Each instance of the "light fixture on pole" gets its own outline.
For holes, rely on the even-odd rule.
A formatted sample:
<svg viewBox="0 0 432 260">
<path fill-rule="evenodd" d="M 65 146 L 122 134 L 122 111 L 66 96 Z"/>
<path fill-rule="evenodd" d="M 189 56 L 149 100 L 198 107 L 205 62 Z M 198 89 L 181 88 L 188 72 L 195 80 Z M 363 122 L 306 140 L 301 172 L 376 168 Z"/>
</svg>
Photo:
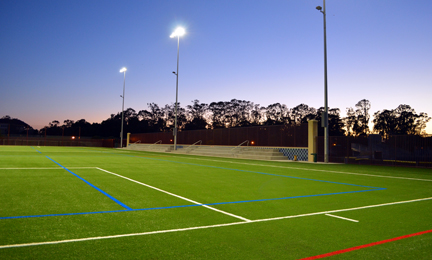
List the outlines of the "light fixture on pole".
<svg viewBox="0 0 432 260">
<path fill-rule="evenodd" d="M 123 100 L 122 103 L 122 116 L 120 138 L 120 148 L 124 147 L 123 146 L 123 132 L 124 114 L 124 106 L 125 88 L 125 73 L 127 70 L 126 66 L 125 68 L 124 66 L 120 71 L 120 73 L 124 73 L 124 78 L 123 91 L 123 95 L 121 96 Z"/>
<path fill-rule="evenodd" d="M 321 118 L 322 122 L 322 127 L 324 127 L 324 162 L 327 163 L 329 162 L 329 137 L 328 116 L 328 96 L 327 75 L 327 54 L 326 33 L 326 17 L 325 4 L 325 0 L 323 0 L 323 7 L 319 6 L 315 8 L 320 11 L 323 15 L 324 37 L 324 112 Z"/>
<path fill-rule="evenodd" d="M 176 76 L 176 92 L 175 111 L 175 124 L 173 132 L 174 138 L 174 150 L 177 150 L 177 124 L 178 104 L 178 83 L 179 63 L 179 38 L 185 34 L 185 29 L 181 27 L 178 27 L 170 36 L 170 38 L 178 37 L 177 60 L 177 72 L 173 72 Z"/>
</svg>

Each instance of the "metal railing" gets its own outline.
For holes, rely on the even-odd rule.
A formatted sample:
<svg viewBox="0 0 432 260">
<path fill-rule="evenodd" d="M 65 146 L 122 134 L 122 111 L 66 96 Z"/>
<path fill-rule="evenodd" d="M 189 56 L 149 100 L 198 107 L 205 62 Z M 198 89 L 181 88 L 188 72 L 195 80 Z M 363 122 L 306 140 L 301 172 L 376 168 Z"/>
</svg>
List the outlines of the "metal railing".
<svg viewBox="0 0 432 260">
<path fill-rule="evenodd" d="M 249 146 L 249 140 L 246 140 L 244 141 L 232 149 L 231 150 L 232 156 L 235 157 L 240 153 L 242 146 L 242 145 L 246 143 L 246 146 Z"/>
<path fill-rule="evenodd" d="M 155 145 L 160 144 L 162 144 L 162 140 L 160 140 L 154 143 L 149 146 L 149 149 L 152 149 Z"/>
<path fill-rule="evenodd" d="M 197 144 L 202 145 L 202 140 L 200 140 L 196 142 L 191 145 L 188 146 L 183 150 L 187 152 L 188 151 L 192 151 L 193 147 L 194 149 Z"/>
</svg>

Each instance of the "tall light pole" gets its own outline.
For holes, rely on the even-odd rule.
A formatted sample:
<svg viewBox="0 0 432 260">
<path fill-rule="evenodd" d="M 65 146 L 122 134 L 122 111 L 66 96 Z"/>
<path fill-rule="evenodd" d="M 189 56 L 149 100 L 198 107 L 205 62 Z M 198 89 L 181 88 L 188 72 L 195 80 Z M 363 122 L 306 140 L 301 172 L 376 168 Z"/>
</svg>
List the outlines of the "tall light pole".
<svg viewBox="0 0 432 260">
<path fill-rule="evenodd" d="M 123 95 L 121 96 L 123 100 L 122 103 L 122 116 L 120 137 L 121 141 L 120 144 L 120 148 L 122 148 L 123 142 L 123 131 L 124 115 L 124 106 L 125 90 L 125 73 L 127 70 L 126 66 L 125 68 L 124 66 L 120 71 L 120 73 L 124 73 L 124 78 L 123 91 Z"/>
<path fill-rule="evenodd" d="M 174 137 L 174 150 L 177 150 L 177 124 L 178 104 L 178 83 L 179 63 L 179 38 L 185 34 L 185 29 L 181 27 L 178 27 L 170 36 L 170 38 L 178 37 L 177 60 L 177 72 L 173 72 L 176 76 L 176 92 L 175 111 L 175 125 L 173 133 Z"/>
<path fill-rule="evenodd" d="M 324 127 L 324 162 L 327 163 L 329 162 L 329 139 L 328 118 L 328 93 L 327 72 L 327 54 L 326 33 L 326 17 L 325 0 L 323 0 L 323 7 L 319 6 L 315 8 L 320 11 L 323 15 L 324 35 L 324 109 L 325 109 L 321 119 L 322 121 L 322 127 Z"/>
</svg>

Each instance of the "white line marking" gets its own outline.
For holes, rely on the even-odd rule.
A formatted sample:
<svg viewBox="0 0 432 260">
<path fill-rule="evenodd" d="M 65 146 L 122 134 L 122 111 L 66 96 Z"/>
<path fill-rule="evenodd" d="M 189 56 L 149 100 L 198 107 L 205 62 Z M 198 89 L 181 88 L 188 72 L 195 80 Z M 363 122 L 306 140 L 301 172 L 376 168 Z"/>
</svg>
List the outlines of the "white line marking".
<svg viewBox="0 0 432 260">
<path fill-rule="evenodd" d="M 330 214 L 326 214 L 324 215 L 328 216 L 341 219 L 353 222 L 360 222 L 357 220 L 351 219 L 343 217 Z"/>
<path fill-rule="evenodd" d="M 218 160 L 202 158 L 194 158 L 182 156 L 172 156 L 170 157 L 177 158 L 185 158 L 197 160 L 220 162 L 238 164 L 256 166 L 271 167 L 276 168 L 293 169 L 297 170 L 314 171 L 322 172 L 335 173 L 346 174 L 364 176 L 376 177 L 385 178 L 401 179 L 406 180 L 427 181 L 431 181 L 432 183 L 432 179 L 423 179 L 417 178 L 401 177 L 393 176 L 377 175 L 369 174 L 357 173 L 343 172 L 339 171 L 335 171 L 316 169 L 301 168 L 295 167 L 291 167 L 275 165 L 253 164 L 255 163 L 246 163 L 230 161 Z"/>
<path fill-rule="evenodd" d="M 310 216 L 327 214 L 346 211 L 350 211 L 362 209 L 394 205 L 408 203 L 430 200 L 432 200 L 432 196 L 427 198 L 424 198 L 405 201 L 394 202 L 360 207 L 351 208 L 336 210 L 303 214 L 280 217 L 264 219 L 260 219 L 248 221 L 236 222 L 221 224 L 202 226 L 174 229 L 154 231 L 135 233 L 123 234 L 107 236 L 103 236 L 83 238 L 63 240 L 54 241 L 38 242 L 17 244 L 5 245 L 1 245 L 0 249 L 23 247 L 56 244 L 76 242 L 86 241 L 107 239 L 127 237 L 148 235 L 166 233 L 188 231 L 193 230 L 214 228 L 230 226 L 237 225 L 254 223 L 286 219 L 303 217 Z"/>
<path fill-rule="evenodd" d="M 271 218 L 265 219 L 253 220 L 250 222 L 261 222 L 277 220 L 293 218 L 311 216 L 324 214 L 328 214 L 347 211 L 351 211 L 365 209 L 378 207 L 389 206 L 393 205 L 409 203 L 423 201 L 432 200 L 432 197 L 429 197 L 425 198 L 418 199 L 403 201 L 395 202 L 380 204 L 366 206 L 351 208 L 335 210 L 325 211 L 321 212 L 309 213 L 291 216 L 287 216 Z"/>
<path fill-rule="evenodd" d="M 206 208 L 210 209 L 211 210 L 216 211 L 235 218 L 240 219 L 247 222 L 248 222 L 252 221 L 248 219 L 231 213 L 214 208 L 206 205 L 202 205 L 204 203 L 202 203 L 183 197 L 169 192 L 155 187 L 138 181 L 129 178 L 112 172 L 96 167 L 96 169 L 100 170 L 113 175 L 120 177 L 138 184 L 148 187 L 153 189 L 167 194 L 195 204 L 201 205 Z"/>
</svg>

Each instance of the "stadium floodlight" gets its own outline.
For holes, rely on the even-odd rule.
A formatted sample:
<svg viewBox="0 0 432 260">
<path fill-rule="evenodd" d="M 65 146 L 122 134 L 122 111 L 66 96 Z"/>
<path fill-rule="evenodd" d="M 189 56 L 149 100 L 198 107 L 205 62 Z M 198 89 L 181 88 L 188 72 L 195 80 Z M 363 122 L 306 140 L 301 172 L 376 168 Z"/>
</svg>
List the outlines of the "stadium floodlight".
<svg viewBox="0 0 432 260">
<path fill-rule="evenodd" d="M 179 37 L 183 36 L 186 33 L 184 28 L 180 27 L 178 27 L 170 36 L 170 38 Z"/>
<path fill-rule="evenodd" d="M 324 37 L 324 109 L 325 109 L 323 114 L 321 118 L 322 123 L 322 127 L 324 127 L 324 162 L 327 163 L 329 162 L 329 137 L 328 116 L 328 95 L 327 74 L 327 54 L 326 33 L 326 17 L 325 4 L 325 0 L 323 0 L 323 7 L 319 6 L 315 8 L 323 14 Z"/>
<path fill-rule="evenodd" d="M 177 127 L 178 107 L 178 83 L 179 63 L 179 40 L 181 36 L 185 35 L 186 32 L 184 28 L 180 27 L 179 27 L 170 35 L 170 39 L 171 38 L 177 37 L 178 41 L 177 56 L 177 72 L 173 72 L 176 76 L 176 93 L 175 112 L 175 124 L 173 132 L 174 138 L 174 150 L 177 150 Z"/>
<path fill-rule="evenodd" d="M 123 101 L 122 102 L 122 116 L 120 138 L 120 148 L 124 147 L 123 146 L 123 132 L 124 114 L 124 106 L 125 88 L 125 73 L 127 70 L 126 66 L 125 68 L 124 66 L 120 71 L 120 73 L 124 73 L 124 78 L 123 91 L 123 95 L 121 95 Z"/>
</svg>

